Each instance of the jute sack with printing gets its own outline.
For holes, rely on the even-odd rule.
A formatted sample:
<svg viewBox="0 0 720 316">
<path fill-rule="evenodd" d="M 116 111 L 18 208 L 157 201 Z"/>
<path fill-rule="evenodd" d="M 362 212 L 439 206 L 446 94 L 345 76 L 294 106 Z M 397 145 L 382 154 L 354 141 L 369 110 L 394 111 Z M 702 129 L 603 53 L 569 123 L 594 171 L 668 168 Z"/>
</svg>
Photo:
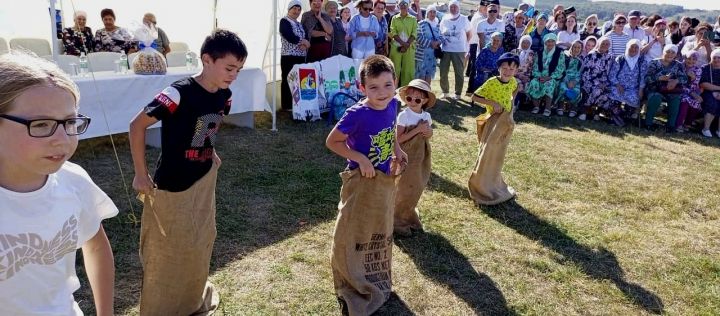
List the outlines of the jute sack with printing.
<svg viewBox="0 0 720 316">
<path fill-rule="evenodd" d="M 504 182 L 501 172 L 507 150 L 515 124 L 512 116 L 512 112 L 505 111 L 501 113 L 489 115 L 485 114 L 481 115 L 476 119 L 479 148 L 478 158 L 474 169 L 470 177 L 468 185 L 470 195 L 477 204 L 484 205 L 494 205 L 505 202 L 511 199 L 515 196 L 515 191 Z"/>
<path fill-rule="evenodd" d="M 339 212 L 335 227 L 332 247 L 331 262 L 335 290 L 344 312 L 350 315 L 368 315 L 379 309 L 389 298 L 392 284 L 391 277 L 393 218 L 393 208 L 395 196 L 395 178 L 377 170 L 375 178 L 364 178 L 358 169 L 341 173 L 342 183 L 339 206 Z"/>
<path fill-rule="evenodd" d="M 397 177 L 396 182 L 396 191 L 394 217 L 394 232 L 399 235 L 407 235 L 411 233 L 411 229 L 422 230 L 422 225 L 420 221 L 418 210 L 416 208 L 420 198 L 429 181 L 431 173 L 431 148 L 429 139 L 420 134 L 418 134 L 406 142 L 401 144 L 401 148 L 405 151 L 408 156 L 408 165 L 402 174 Z M 405 127 L 408 133 L 418 126 L 416 125 Z"/>
<path fill-rule="evenodd" d="M 218 167 L 215 162 L 209 172 L 184 192 L 171 192 L 157 189 L 152 195 L 145 195 L 140 238 L 140 257 L 143 268 L 143 276 L 140 306 L 140 316 L 166 315 L 211 315 L 215 310 L 219 302 L 219 296 L 208 279 L 211 255 L 216 234 L 215 209 L 215 191 Z"/>
</svg>

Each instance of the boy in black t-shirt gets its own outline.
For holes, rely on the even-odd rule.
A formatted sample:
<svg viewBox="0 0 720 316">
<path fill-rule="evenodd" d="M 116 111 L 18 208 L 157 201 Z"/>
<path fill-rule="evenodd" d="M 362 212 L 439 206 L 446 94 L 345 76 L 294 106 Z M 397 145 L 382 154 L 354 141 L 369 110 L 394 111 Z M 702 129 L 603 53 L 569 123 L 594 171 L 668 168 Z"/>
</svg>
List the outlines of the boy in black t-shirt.
<svg viewBox="0 0 720 316">
<path fill-rule="evenodd" d="M 218 306 L 217 294 L 207 280 L 212 249 L 215 238 L 215 185 L 220 159 L 213 148 L 223 116 L 229 113 L 231 98 L 229 87 L 243 67 L 247 54 L 246 46 L 235 33 L 225 30 L 216 30 L 206 38 L 201 48 L 202 72 L 195 75 L 175 82 L 157 95 L 130 123 L 130 144 L 135 172 L 133 188 L 139 192 L 144 203 L 140 241 L 140 256 L 144 271 L 140 307 L 140 315 L 187 315 L 212 311 Z M 145 156 L 145 133 L 147 128 L 161 120 L 161 154 L 154 177 L 149 176 Z"/>
</svg>

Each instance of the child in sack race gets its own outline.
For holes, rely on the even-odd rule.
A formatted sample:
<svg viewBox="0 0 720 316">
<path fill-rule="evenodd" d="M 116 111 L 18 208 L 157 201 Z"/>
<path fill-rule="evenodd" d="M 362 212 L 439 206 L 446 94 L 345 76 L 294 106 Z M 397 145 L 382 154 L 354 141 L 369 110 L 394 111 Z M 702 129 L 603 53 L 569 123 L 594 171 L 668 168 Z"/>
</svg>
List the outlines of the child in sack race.
<svg viewBox="0 0 720 316">
<path fill-rule="evenodd" d="M 216 30 L 204 40 L 201 50 L 202 73 L 177 81 L 157 95 L 130 123 L 130 143 L 135 171 L 133 188 L 139 192 L 144 204 L 140 240 L 140 256 L 143 269 L 143 278 L 140 305 L 140 315 L 210 315 L 217 307 L 219 298 L 208 278 L 213 245 L 216 236 L 215 215 L 215 189 L 218 170 L 221 162 L 214 148 L 218 131 L 224 115 L 229 113 L 231 102 L 230 84 L 236 79 L 247 57 L 247 47 L 235 33 L 225 30 Z M 162 120 L 161 139 L 162 145 L 160 159 L 153 178 L 149 174 L 145 157 L 145 133 L 147 128 Z"/>
<path fill-rule="evenodd" d="M 391 275 L 393 232 L 393 210 L 395 199 L 395 176 L 401 173 L 407 162 L 407 157 L 396 140 L 396 118 L 398 103 L 395 97 L 395 71 L 392 63 L 386 56 L 374 55 L 363 61 L 360 67 L 361 90 L 367 97 L 348 109 L 344 115 L 327 137 L 326 146 L 335 153 L 347 159 L 348 165 L 346 171 L 340 174 L 343 182 L 340 194 L 339 211 L 334 232 L 331 259 L 335 291 L 343 313 L 351 315 L 368 315 L 378 310 L 389 299 L 392 284 Z"/>
<path fill-rule="evenodd" d="M 79 90 L 73 81 L 57 66 L 43 59 L 21 53 L 0 55 L 0 173 L 0 315 L 83 315 L 72 294 L 82 286 L 76 274 L 76 249 L 82 249 L 85 270 L 92 289 L 96 315 L 113 315 L 114 261 L 111 247 L 102 225 L 102 220 L 115 216 L 119 211 L 112 201 L 93 181 L 83 168 L 68 161 L 78 147 L 78 136 L 87 130 L 91 119 L 78 113 Z"/>
<path fill-rule="evenodd" d="M 400 100 L 408 106 L 397 117 L 397 140 L 404 152 L 408 154 L 408 166 L 396 181 L 396 192 L 394 218 L 394 233 L 396 237 L 406 237 L 412 235 L 412 231 L 424 231 L 419 216 L 419 212 L 416 207 L 429 180 L 431 172 L 431 147 L 429 141 L 433 134 L 431 114 L 425 111 L 436 104 L 436 96 L 431 90 L 430 86 L 425 80 L 415 79 L 406 86 L 397 90 Z"/>
<path fill-rule="evenodd" d="M 478 141 L 480 146 L 477 162 L 469 180 L 469 191 L 471 196 L 476 203 L 482 205 L 494 205 L 508 201 L 515 196 L 515 191 L 504 182 L 501 172 L 510 139 L 514 128 L 513 111 L 512 103 L 518 92 L 518 83 L 515 77 L 520 61 L 517 55 L 505 53 L 497 61 L 500 75 L 485 82 L 474 94 L 473 100 L 485 107 L 487 111 L 476 118 Z"/>
</svg>

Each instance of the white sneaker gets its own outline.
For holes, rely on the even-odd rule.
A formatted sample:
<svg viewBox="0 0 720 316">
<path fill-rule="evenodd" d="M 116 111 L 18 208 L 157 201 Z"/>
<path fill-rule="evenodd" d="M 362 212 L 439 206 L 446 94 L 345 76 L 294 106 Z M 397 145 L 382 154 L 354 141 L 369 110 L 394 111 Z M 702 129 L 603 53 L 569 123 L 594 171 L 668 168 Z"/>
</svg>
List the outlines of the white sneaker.
<svg viewBox="0 0 720 316">
<path fill-rule="evenodd" d="M 549 109 L 545 109 L 543 114 L 545 117 L 549 117 L 551 114 L 551 110 Z"/>
<path fill-rule="evenodd" d="M 703 129 L 702 131 L 702 135 L 706 137 L 711 138 L 713 137 L 712 133 L 708 130 Z"/>
<path fill-rule="evenodd" d="M 559 116 L 563 116 L 564 115 L 564 111 L 562 109 L 558 109 L 557 111 L 557 115 Z"/>
<path fill-rule="evenodd" d="M 578 118 L 579 120 L 584 121 L 586 120 L 586 114 L 580 114 Z"/>
<path fill-rule="evenodd" d="M 717 135 L 719 139 L 720 137 L 720 129 L 716 131 L 716 135 Z"/>
<path fill-rule="evenodd" d="M 532 111 L 530 112 L 533 114 L 538 114 L 540 110 L 540 108 L 538 107 L 534 107 Z"/>
<path fill-rule="evenodd" d="M 460 94 L 456 94 L 450 97 L 454 100 L 456 100 L 461 99 L 461 95 Z"/>
<path fill-rule="evenodd" d="M 595 114 L 593 118 L 594 121 L 600 121 L 601 119 L 600 115 L 596 114 Z"/>
<path fill-rule="evenodd" d="M 439 97 L 439 99 L 448 99 L 448 97 L 449 95 L 445 93 L 441 93 Z"/>
</svg>

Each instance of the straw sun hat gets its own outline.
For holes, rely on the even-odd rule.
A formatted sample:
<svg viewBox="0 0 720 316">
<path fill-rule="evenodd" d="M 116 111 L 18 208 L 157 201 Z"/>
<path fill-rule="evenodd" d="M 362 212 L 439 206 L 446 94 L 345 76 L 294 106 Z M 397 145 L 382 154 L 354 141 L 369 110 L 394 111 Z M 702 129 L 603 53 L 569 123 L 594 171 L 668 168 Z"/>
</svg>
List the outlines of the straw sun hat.
<svg viewBox="0 0 720 316">
<path fill-rule="evenodd" d="M 428 83 L 423 80 L 419 79 L 414 79 L 406 86 L 399 88 L 397 92 L 402 102 L 406 102 L 406 97 L 408 92 L 408 88 L 412 88 L 427 92 L 428 97 L 428 102 L 425 104 L 424 109 L 428 109 L 433 107 L 436 102 L 436 96 L 432 91 Z"/>
</svg>

